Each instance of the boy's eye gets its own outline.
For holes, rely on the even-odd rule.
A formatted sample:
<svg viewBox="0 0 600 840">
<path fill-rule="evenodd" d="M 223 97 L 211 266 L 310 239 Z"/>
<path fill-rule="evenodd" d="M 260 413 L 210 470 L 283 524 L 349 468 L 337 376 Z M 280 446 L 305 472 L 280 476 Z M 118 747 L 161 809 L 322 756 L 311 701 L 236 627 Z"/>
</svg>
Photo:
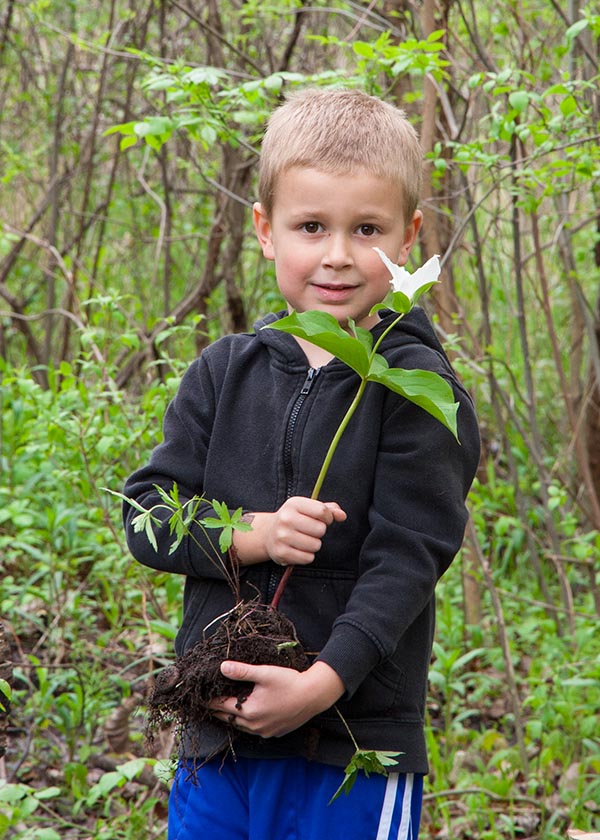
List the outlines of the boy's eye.
<svg viewBox="0 0 600 840">
<path fill-rule="evenodd" d="M 302 228 L 306 233 L 313 234 L 319 232 L 320 228 L 320 224 L 315 221 L 312 221 L 303 223 Z"/>
<path fill-rule="evenodd" d="M 377 232 L 377 228 L 371 224 L 363 224 L 358 229 L 361 235 L 368 237 L 373 235 Z"/>
</svg>

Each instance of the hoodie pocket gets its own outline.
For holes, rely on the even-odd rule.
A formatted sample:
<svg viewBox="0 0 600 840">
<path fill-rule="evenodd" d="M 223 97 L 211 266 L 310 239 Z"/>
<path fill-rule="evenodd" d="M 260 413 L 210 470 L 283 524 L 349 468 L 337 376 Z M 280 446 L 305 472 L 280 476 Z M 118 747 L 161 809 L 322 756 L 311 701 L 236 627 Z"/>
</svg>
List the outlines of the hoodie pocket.
<svg viewBox="0 0 600 840">
<path fill-rule="evenodd" d="M 349 701 L 339 704 L 341 713 L 349 719 L 377 716 L 386 717 L 398 717 L 403 716 L 403 703 L 406 686 L 406 673 L 391 658 L 376 666 L 366 678 Z"/>
<path fill-rule="evenodd" d="M 355 576 L 346 570 L 308 569 L 296 567 L 280 603 L 280 609 L 294 624 L 300 641 L 308 654 L 318 654 L 327 641 L 331 633 L 333 623 L 337 617 L 345 611 L 346 605 L 355 584 Z"/>
</svg>

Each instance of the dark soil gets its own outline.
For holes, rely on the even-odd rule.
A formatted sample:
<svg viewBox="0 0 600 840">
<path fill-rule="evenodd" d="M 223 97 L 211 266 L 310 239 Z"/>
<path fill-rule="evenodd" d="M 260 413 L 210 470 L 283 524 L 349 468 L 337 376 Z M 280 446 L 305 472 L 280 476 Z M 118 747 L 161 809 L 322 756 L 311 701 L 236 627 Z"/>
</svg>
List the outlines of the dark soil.
<svg viewBox="0 0 600 840">
<path fill-rule="evenodd" d="M 209 703 L 216 698 L 236 696 L 241 707 L 253 689 L 254 683 L 229 680 L 221 674 L 220 665 L 224 660 L 234 660 L 254 664 L 271 664 L 303 671 L 307 669 L 310 663 L 296 636 L 293 624 L 287 617 L 271 607 L 252 602 L 239 604 L 223 620 L 214 634 L 199 642 L 171 665 L 158 674 L 148 700 L 147 734 L 151 741 L 153 734 L 166 726 L 174 724 L 179 735 L 210 717 Z M 212 723 L 223 726 L 233 736 L 232 727 L 213 718 Z"/>
</svg>

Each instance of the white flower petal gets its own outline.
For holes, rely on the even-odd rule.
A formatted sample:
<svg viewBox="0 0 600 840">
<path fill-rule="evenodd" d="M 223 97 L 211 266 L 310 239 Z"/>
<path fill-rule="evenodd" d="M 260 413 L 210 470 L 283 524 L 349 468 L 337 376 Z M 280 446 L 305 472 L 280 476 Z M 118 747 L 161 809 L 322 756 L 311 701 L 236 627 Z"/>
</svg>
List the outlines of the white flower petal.
<svg viewBox="0 0 600 840">
<path fill-rule="evenodd" d="M 378 254 L 392 275 L 390 282 L 394 291 L 403 293 L 412 302 L 422 288 L 427 287 L 438 281 L 438 279 L 441 269 L 438 255 L 434 255 L 422 266 L 413 273 L 408 272 L 405 268 L 393 263 L 381 249 L 375 247 L 374 249 Z"/>
</svg>

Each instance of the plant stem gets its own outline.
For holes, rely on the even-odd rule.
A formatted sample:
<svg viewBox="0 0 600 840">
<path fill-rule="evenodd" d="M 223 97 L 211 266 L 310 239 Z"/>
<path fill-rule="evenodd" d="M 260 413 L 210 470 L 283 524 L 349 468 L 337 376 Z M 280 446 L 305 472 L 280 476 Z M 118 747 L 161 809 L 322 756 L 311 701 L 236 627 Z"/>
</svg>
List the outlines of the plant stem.
<svg viewBox="0 0 600 840">
<path fill-rule="evenodd" d="M 331 442 L 311 494 L 311 499 L 317 499 L 334 454 L 342 435 L 357 407 L 363 395 L 367 382 L 366 377 L 361 380 L 359 388 L 352 402 L 340 424 Z M 278 585 L 270 605 L 273 610 L 277 609 L 282 595 L 285 588 L 294 568 L 294 565 L 289 565 L 285 570 Z"/>
<path fill-rule="evenodd" d="M 359 752 L 360 750 L 359 746 L 347 722 L 336 704 L 334 704 L 333 709 L 335 710 L 346 729 L 356 751 Z"/>
<path fill-rule="evenodd" d="M 365 376 L 361 381 L 359 388 L 353 400 L 339 426 L 332 440 L 311 494 L 311 499 L 317 499 L 321 490 L 323 483 L 340 440 L 363 395 L 368 380 Z"/>
<path fill-rule="evenodd" d="M 396 319 L 387 327 L 378 339 L 373 348 L 370 357 L 370 361 L 371 363 L 380 345 L 387 335 L 400 321 L 404 317 L 404 313 L 400 313 Z"/>
<path fill-rule="evenodd" d="M 340 440 L 362 397 L 368 381 L 368 373 L 361 381 L 355 396 L 340 424 L 330 444 L 311 494 L 311 499 L 317 499 L 330 466 L 332 459 Z M 281 598 L 294 567 L 288 565 L 280 580 L 270 605 L 273 610 L 277 609 Z M 402 318 L 404 314 L 400 314 L 383 332 L 373 347 L 369 359 L 371 364 L 383 340 Z"/>
</svg>

